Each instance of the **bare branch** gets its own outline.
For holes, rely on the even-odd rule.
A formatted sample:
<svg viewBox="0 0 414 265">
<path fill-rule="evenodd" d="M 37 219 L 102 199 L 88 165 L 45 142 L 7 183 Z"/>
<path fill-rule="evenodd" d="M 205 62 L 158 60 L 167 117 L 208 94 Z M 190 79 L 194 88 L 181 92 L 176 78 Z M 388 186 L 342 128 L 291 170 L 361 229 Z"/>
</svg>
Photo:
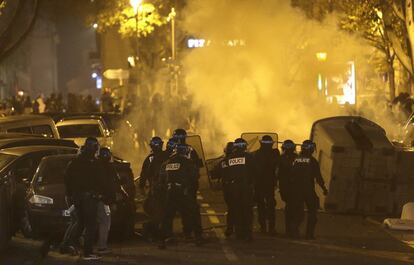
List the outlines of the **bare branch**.
<svg viewBox="0 0 414 265">
<path fill-rule="evenodd" d="M 405 21 L 405 17 L 403 11 L 402 12 L 402 7 L 397 5 L 396 1 L 392 1 L 392 4 L 391 5 L 394 12 L 397 17 L 403 21 Z"/>
<path fill-rule="evenodd" d="M 398 37 L 394 32 L 390 30 L 391 31 L 387 31 L 387 35 L 392 45 L 392 47 L 396 55 L 402 64 L 410 73 L 412 76 L 414 73 L 411 58 L 407 55 Z"/>
</svg>

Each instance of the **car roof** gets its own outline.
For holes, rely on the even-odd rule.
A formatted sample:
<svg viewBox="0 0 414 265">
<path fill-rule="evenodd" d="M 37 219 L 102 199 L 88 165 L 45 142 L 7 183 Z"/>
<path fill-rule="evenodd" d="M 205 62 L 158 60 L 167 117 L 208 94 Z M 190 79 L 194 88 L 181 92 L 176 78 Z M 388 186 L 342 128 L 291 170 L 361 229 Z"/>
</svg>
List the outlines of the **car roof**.
<svg viewBox="0 0 414 265">
<path fill-rule="evenodd" d="M 2 149 L 1 148 L 0 153 L 17 156 L 21 156 L 27 154 L 40 151 L 55 150 L 72 150 L 75 152 L 79 149 L 71 147 L 53 146 L 25 146 L 23 147 L 17 147 Z"/>
<path fill-rule="evenodd" d="M 41 134 L 37 134 L 19 133 L 9 133 L 1 132 L 0 135 L 0 140 L 9 139 L 14 139 L 31 138 L 45 138 L 47 137 Z"/>
<path fill-rule="evenodd" d="M 0 149 L 16 147 L 33 146 L 39 145 L 40 146 L 63 146 L 67 147 L 78 148 L 78 147 L 74 141 L 65 139 L 59 139 L 43 137 L 38 137 L 34 136 L 32 137 L 20 138 L 4 139 L 0 139 Z"/>
<path fill-rule="evenodd" d="M 90 118 L 92 119 L 72 119 L 68 120 L 60 121 L 56 123 L 56 126 L 62 126 L 79 125 L 89 125 L 87 124 L 94 125 L 101 125 L 100 120 L 94 119 Z"/>
<path fill-rule="evenodd" d="M 31 120 L 43 120 L 54 121 L 49 117 L 41 115 L 32 115 L 26 114 L 28 115 L 14 115 L 12 116 L 0 117 L 0 124 L 3 123 L 14 122 L 18 121 Z"/>
<path fill-rule="evenodd" d="M 72 159 L 76 157 L 78 155 L 76 154 L 60 154 L 58 155 L 52 155 L 44 157 L 43 160 L 44 161 L 48 162 L 52 160 L 52 162 L 58 160 Z"/>
<path fill-rule="evenodd" d="M 104 121 L 104 118 L 102 116 L 94 115 L 81 115 L 77 116 L 70 116 L 61 118 L 59 122 L 64 121 L 72 120 L 83 119 L 81 120 L 88 119 L 99 120 Z"/>
</svg>

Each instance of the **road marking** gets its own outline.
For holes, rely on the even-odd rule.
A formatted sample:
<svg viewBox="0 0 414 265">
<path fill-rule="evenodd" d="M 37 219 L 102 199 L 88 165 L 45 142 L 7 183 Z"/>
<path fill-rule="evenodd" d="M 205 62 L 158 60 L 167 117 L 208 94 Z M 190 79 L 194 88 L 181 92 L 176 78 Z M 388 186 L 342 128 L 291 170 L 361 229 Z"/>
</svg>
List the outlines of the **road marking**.
<svg viewBox="0 0 414 265">
<path fill-rule="evenodd" d="M 208 217 L 211 223 L 214 224 L 220 224 L 220 221 L 215 214 L 216 214 L 214 210 L 208 209 L 207 208 L 206 212 L 208 215 Z"/>
<path fill-rule="evenodd" d="M 236 262 L 240 260 L 239 259 L 238 257 L 231 248 L 232 247 L 229 247 L 225 239 L 225 237 L 222 229 L 218 228 L 215 228 L 214 231 L 219 240 L 221 245 L 222 245 L 222 249 L 226 258 L 230 261 L 232 262 Z"/>
<path fill-rule="evenodd" d="M 232 249 L 227 243 L 225 239 L 225 236 L 222 229 L 215 227 L 217 228 L 213 228 L 214 232 L 219 240 L 220 243 L 223 251 L 224 255 L 228 261 L 232 262 L 236 262 L 240 260 L 239 259 L 238 257 Z M 207 203 L 201 203 L 201 207 L 206 208 L 206 213 L 208 217 L 210 222 L 213 224 L 219 224 L 221 223 L 218 217 L 216 211 L 210 208 L 211 206 Z M 197 196 L 199 200 L 203 200 L 203 198 L 199 193 Z"/>
</svg>

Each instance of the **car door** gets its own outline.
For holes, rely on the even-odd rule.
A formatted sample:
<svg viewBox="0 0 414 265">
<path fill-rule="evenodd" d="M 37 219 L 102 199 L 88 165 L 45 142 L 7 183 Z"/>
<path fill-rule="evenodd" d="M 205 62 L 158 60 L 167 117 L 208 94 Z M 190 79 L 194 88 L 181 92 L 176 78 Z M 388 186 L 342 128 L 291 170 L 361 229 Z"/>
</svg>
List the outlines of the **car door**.
<svg viewBox="0 0 414 265">
<path fill-rule="evenodd" d="M 13 164 L 9 170 L 8 174 L 12 176 L 15 181 L 16 185 L 16 192 L 14 193 L 13 200 L 14 216 L 15 232 L 19 227 L 20 221 L 24 217 L 27 191 L 34 175 L 40 162 L 43 157 L 51 155 L 55 155 L 69 152 L 71 151 L 73 152 L 77 149 L 63 149 L 55 148 L 57 149 L 44 150 L 27 154 L 21 157 Z"/>
</svg>

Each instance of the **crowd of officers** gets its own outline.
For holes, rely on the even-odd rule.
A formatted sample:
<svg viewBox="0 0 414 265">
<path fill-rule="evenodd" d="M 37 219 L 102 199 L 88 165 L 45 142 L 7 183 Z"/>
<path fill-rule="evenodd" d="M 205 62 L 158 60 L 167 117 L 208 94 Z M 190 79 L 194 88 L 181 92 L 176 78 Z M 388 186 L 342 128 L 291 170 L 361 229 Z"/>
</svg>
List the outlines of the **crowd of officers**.
<svg viewBox="0 0 414 265">
<path fill-rule="evenodd" d="M 319 199 L 315 191 L 315 181 L 322 189 L 325 196 L 328 192 L 322 178 L 318 162 L 312 155 L 315 150 L 315 144 L 308 139 L 302 143 L 300 152 L 296 154 L 296 144 L 289 139 L 282 143 L 282 154 L 274 147 L 275 143 L 269 134 L 260 139 L 260 148 L 256 151 L 251 153 L 247 151 L 247 142 L 241 138 L 227 144 L 224 150 L 224 155 L 214 169 L 211 177 L 221 180 L 224 198 L 227 208 L 227 228 L 225 234 L 228 238 L 234 234 L 238 240 L 252 241 L 253 213 L 253 206 L 257 205 L 259 223 L 261 232 L 276 236 L 276 218 L 275 211 L 276 207 L 275 192 L 278 187 L 282 199 L 285 203 L 285 213 L 286 235 L 293 238 L 300 238 L 299 228 L 304 219 L 305 205 L 308 213 L 305 239 L 314 239 L 314 233 L 317 220 L 317 211 L 319 207 Z M 203 163 L 192 146 L 186 144 L 186 131 L 178 128 L 166 145 L 166 150 L 163 150 L 163 142 L 160 137 L 152 137 L 150 144 L 152 151 L 145 160 L 142 167 L 140 183 L 140 187 L 144 192 L 144 187 L 148 185 L 149 189 L 145 203 L 144 209 L 152 219 L 144 225 L 144 237 L 160 241 L 159 248 L 164 248 L 173 235 L 173 221 L 177 211 L 181 214 L 184 237 L 190 240 L 194 235 L 196 246 L 203 243 L 200 208 L 197 202 L 197 196 L 199 176 L 199 170 Z"/>
<path fill-rule="evenodd" d="M 179 212 L 182 220 L 184 236 L 189 240 L 194 236 L 196 245 L 199 245 L 203 243 L 200 208 L 197 202 L 197 193 L 199 186 L 199 169 L 204 165 L 194 148 L 186 143 L 187 132 L 183 129 L 175 129 L 173 136 L 166 144 L 166 150 L 163 150 L 163 140 L 159 137 L 152 137 L 150 144 L 152 152 L 144 161 L 141 172 L 139 185 L 142 191 L 149 182 L 149 191 L 147 199 L 144 205 L 144 209 L 151 217 L 151 221 L 144 225 L 144 236 L 161 242 L 159 246 L 162 249 L 166 247 L 166 242 L 173 237 L 173 223 L 176 213 Z"/>
<path fill-rule="evenodd" d="M 315 149 L 315 144 L 309 140 L 302 142 L 300 154 L 296 154 L 296 144 L 290 140 L 284 141 L 282 145 L 282 154 L 274 147 L 274 142 L 270 135 L 264 135 L 260 141 L 260 148 L 252 153 L 247 152 L 247 142 L 241 138 L 227 144 L 225 150 L 225 155 L 216 168 L 214 176 L 222 180 L 224 198 L 228 208 L 226 236 L 230 236 L 235 232 L 237 239 L 252 240 L 253 205 L 257 205 L 259 223 L 261 232 L 276 236 L 276 218 L 275 211 L 276 205 L 275 192 L 278 187 L 282 199 L 285 203 L 285 232 L 288 237 L 300 238 L 299 228 L 304 219 L 305 204 L 308 211 L 306 232 L 305 239 L 313 239 L 317 220 L 317 211 L 319 207 L 319 199 L 315 191 L 315 181 L 322 188 L 324 195 L 328 192 L 323 180 L 317 160 L 312 155 Z"/>
</svg>

